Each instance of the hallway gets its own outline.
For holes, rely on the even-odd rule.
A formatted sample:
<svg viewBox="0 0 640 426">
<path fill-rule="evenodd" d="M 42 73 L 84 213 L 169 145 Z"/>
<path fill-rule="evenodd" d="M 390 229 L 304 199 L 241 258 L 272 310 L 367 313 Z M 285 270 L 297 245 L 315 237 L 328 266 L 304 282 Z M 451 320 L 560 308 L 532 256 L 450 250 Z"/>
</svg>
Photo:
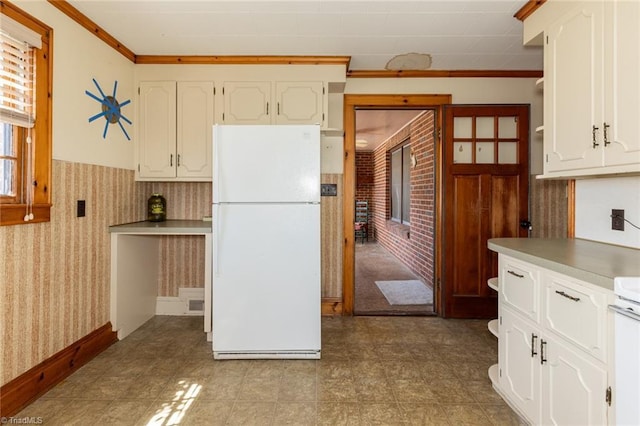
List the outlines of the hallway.
<svg viewBox="0 0 640 426">
<path fill-rule="evenodd" d="M 375 281 L 398 280 L 420 280 L 420 278 L 395 257 L 379 244 L 374 242 L 367 242 L 363 244 L 357 243 L 355 249 L 355 300 L 354 311 L 355 315 L 430 315 L 434 314 L 433 302 L 426 304 L 392 305 L 387 300 L 376 284 Z"/>
</svg>

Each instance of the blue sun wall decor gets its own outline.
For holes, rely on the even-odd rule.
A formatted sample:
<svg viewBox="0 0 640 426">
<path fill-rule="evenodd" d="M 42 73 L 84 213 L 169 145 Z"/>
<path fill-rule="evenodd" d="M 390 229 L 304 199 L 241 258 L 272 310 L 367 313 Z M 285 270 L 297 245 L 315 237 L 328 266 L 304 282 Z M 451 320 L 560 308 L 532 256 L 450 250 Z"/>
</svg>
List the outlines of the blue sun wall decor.
<svg viewBox="0 0 640 426">
<path fill-rule="evenodd" d="M 116 98 L 117 86 L 117 81 L 114 82 L 113 95 L 105 95 L 97 81 L 93 78 L 92 80 L 99 92 L 101 97 L 97 96 L 86 90 L 85 94 L 100 103 L 102 107 L 102 111 L 95 115 L 89 117 L 88 121 L 91 122 L 101 117 L 104 117 L 106 121 L 103 133 L 103 139 L 106 139 L 107 132 L 110 124 L 114 124 L 117 123 L 128 140 L 131 140 L 129 136 L 121 122 L 122 119 L 130 125 L 133 123 L 128 118 L 121 114 L 121 108 L 130 103 L 132 100 L 127 100 L 123 102 L 119 103 Z"/>
</svg>

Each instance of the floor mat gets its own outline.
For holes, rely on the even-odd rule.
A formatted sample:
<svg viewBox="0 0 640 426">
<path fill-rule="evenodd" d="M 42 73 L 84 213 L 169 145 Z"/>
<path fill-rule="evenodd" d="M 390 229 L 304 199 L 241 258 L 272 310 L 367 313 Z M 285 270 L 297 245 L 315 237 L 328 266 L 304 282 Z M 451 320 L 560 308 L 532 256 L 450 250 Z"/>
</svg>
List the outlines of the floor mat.
<svg viewBox="0 0 640 426">
<path fill-rule="evenodd" d="M 377 286 L 391 305 L 420 305 L 433 303 L 433 291 L 419 280 L 394 280 L 392 281 L 375 281 Z"/>
</svg>

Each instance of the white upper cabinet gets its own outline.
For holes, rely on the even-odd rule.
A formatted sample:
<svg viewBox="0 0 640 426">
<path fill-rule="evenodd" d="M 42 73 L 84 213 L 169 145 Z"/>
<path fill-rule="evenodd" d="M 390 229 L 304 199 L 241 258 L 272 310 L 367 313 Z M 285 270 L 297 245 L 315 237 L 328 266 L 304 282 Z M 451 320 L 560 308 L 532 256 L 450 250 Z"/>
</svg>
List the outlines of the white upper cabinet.
<svg viewBox="0 0 640 426">
<path fill-rule="evenodd" d="M 153 82 L 141 82 L 139 88 L 138 177 L 141 178 L 170 178 L 175 177 L 176 125 L 176 81 L 155 81 Z"/>
<path fill-rule="evenodd" d="M 617 173 L 640 172 L 640 124 L 637 118 L 640 114 L 640 30 L 638 24 L 640 17 L 640 4 L 630 1 L 588 1 L 578 3 L 553 21 L 545 30 L 544 129 L 544 141 L 545 151 L 544 174 L 550 177 L 573 177 Z"/>
<path fill-rule="evenodd" d="M 609 127 L 607 133 L 605 165 L 637 165 L 640 161 L 640 1 L 617 1 L 609 4 L 605 8 L 605 65 L 605 82 L 609 83 L 605 88 L 605 96 L 606 104 L 604 121 Z"/>
<path fill-rule="evenodd" d="M 177 111 L 177 118 L 176 173 L 177 177 L 187 177 L 212 178 L 212 130 L 214 122 L 214 86 L 212 82 L 178 82 Z"/>
<path fill-rule="evenodd" d="M 223 86 L 224 107 L 223 124 L 319 124 L 325 128 L 325 110 L 327 105 L 324 86 L 324 82 L 269 82 L 225 82 Z"/>
<path fill-rule="evenodd" d="M 271 82 L 225 82 L 223 86 L 224 109 L 223 114 L 223 120 L 224 124 L 271 124 Z"/>
<path fill-rule="evenodd" d="M 136 179 L 140 180 L 193 181 L 206 181 L 212 178 L 212 128 L 214 120 L 214 86 L 212 82 L 194 82 L 156 81 L 140 83 L 139 116 L 140 126 L 138 142 L 138 166 Z"/>
<path fill-rule="evenodd" d="M 280 124 L 319 124 L 323 127 L 324 121 L 324 88 L 322 82 L 276 82 L 276 118 L 275 123 Z"/>
</svg>

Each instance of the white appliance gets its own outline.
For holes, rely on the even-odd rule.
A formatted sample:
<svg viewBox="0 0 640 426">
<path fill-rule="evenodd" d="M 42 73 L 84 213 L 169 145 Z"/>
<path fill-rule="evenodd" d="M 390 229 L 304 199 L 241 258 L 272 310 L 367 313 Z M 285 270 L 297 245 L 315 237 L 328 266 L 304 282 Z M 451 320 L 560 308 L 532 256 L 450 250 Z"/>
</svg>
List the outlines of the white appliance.
<svg viewBox="0 0 640 426">
<path fill-rule="evenodd" d="M 624 425 L 635 426 L 640 425 L 640 277 L 615 277 L 614 282 L 614 292 L 617 296 L 615 304 L 608 307 L 615 313 L 614 321 L 615 325 L 615 391 L 613 395 L 615 406 L 616 425 Z"/>
<path fill-rule="evenodd" d="M 213 350 L 215 359 L 270 358 L 320 358 L 321 327 L 320 180 L 320 129 L 318 125 L 215 125 L 213 131 L 213 280 L 212 292 L 213 304 Z"/>
</svg>

